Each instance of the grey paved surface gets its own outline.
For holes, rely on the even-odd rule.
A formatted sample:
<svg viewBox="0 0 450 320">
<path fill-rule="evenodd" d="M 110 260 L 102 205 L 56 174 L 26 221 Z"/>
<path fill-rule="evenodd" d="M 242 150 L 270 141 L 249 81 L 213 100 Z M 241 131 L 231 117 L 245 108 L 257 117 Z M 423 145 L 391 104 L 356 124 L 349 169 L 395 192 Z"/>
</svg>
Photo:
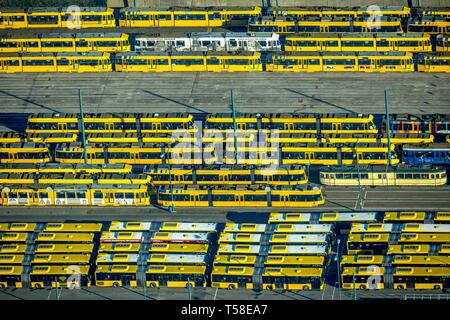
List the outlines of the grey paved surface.
<svg viewBox="0 0 450 320">
<path fill-rule="evenodd" d="M 126 287 L 116 288 L 109 288 L 91 287 L 73 290 L 63 289 L 58 291 L 47 289 L 4 289 L 0 290 L 0 300 L 72 300 L 76 299 L 91 300 L 179 300 L 189 300 L 189 294 L 187 289 L 177 288 L 165 288 L 155 289 L 131 288 Z M 327 285 L 324 291 L 270 291 L 266 290 L 258 292 L 252 290 L 238 289 L 232 290 L 208 288 L 193 288 L 191 291 L 191 299 L 194 300 L 270 300 L 351 300 L 355 299 L 353 290 L 340 290 Z M 409 290 L 405 291 L 385 290 L 382 291 L 370 290 L 363 291 L 359 290 L 356 293 L 356 299 L 360 300 L 365 299 L 405 299 L 405 295 L 409 299 L 449 299 L 450 295 L 444 292 L 438 291 L 417 291 Z"/>
<path fill-rule="evenodd" d="M 152 207 L 139 208 L 133 207 L 118 207 L 114 208 L 98 207 L 0 207 L 0 220 L 9 221 L 17 219 L 27 221 L 38 220 L 53 221 L 70 219 L 87 220 L 114 220 L 119 219 L 165 221 L 173 220 L 224 222 L 228 220 L 237 220 L 246 219 L 252 221 L 256 221 L 265 217 L 268 212 L 303 212 L 316 211 L 320 212 L 334 210 L 344 211 L 361 210 L 367 211 L 404 210 L 450 211 L 450 186 L 435 188 L 368 188 L 365 196 L 362 209 L 357 205 L 357 201 L 359 192 L 357 188 L 338 188 L 334 187 L 324 188 L 326 204 L 316 208 L 253 208 L 249 207 L 199 208 L 176 208 L 176 213 L 169 213 L 163 209 Z M 243 212 L 254 212 L 250 215 L 242 215 Z"/>
<path fill-rule="evenodd" d="M 78 112 L 78 87 L 83 90 L 85 112 L 160 112 L 164 111 L 185 112 L 230 112 L 230 89 L 234 89 L 237 110 L 243 112 L 343 112 L 384 113 L 384 90 L 388 88 L 391 113 L 450 113 L 450 74 L 433 74 L 413 73 L 409 74 L 305 73 L 166 73 L 160 74 L 142 73 L 68 74 L 4 74 L 0 75 L 0 111 L 17 113 L 38 112 Z"/>
</svg>

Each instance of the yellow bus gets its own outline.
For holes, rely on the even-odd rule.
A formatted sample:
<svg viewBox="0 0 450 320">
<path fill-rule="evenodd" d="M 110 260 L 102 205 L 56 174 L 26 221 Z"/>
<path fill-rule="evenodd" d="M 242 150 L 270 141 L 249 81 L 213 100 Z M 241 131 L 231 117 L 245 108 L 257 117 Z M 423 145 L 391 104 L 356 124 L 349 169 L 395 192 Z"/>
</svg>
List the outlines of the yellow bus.
<svg viewBox="0 0 450 320">
<path fill-rule="evenodd" d="M 431 266 L 423 267 L 396 267 L 393 276 L 394 289 L 408 289 L 410 288 L 418 290 L 441 290 L 449 288 L 450 284 L 450 271 L 448 266 L 440 267 Z"/>
<path fill-rule="evenodd" d="M 405 211 L 401 212 L 393 212 L 389 211 L 384 213 L 383 222 L 422 222 L 422 224 L 425 220 L 426 213 L 424 212 L 409 212 Z"/>
<path fill-rule="evenodd" d="M 34 232 L 36 228 L 37 224 L 35 223 L 28 223 L 16 222 L 12 222 L 10 223 L 0 223 L 0 232 Z"/>
<path fill-rule="evenodd" d="M 54 34 L 48 34 L 27 36 L 14 34 L 7 34 L 0 37 L 0 52 L 12 52 L 16 53 L 31 52 L 88 52 L 92 51 L 109 52 L 125 52 L 130 51 L 129 35 L 122 33 L 56 33 Z"/>
<path fill-rule="evenodd" d="M 48 52 L 34 53 L 0 53 L 0 73 L 33 72 L 76 72 L 80 73 L 85 72 L 108 72 L 112 71 L 112 64 L 110 58 L 110 54 L 106 52 L 97 52 L 66 52 L 52 53 Z"/>
<path fill-rule="evenodd" d="M 157 265 L 161 264 L 166 265 L 189 266 L 197 265 L 198 266 L 206 266 L 207 262 L 208 262 L 208 258 L 206 254 L 175 254 L 155 253 L 151 253 L 148 260 L 148 265 Z"/>
<path fill-rule="evenodd" d="M 143 232 L 129 231 L 103 231 L 100 238 L 100 243 L 115 242 L 122 242 L 133 243 L 133 242 L 137 243 L 141 242 L 141 240 L 143 236 Z"/>
<path fill-rule="evenodd" d="M 385 52 L 387 51 L 392 52 L 396 51 L 405 52 L 432 52 L 432 46 L 429 34 L 419 33 L 399 33 L 395 34 L 389 33 L 384 34 L 378 33 L 319 33 L 315 34 L 304 33 L 286 36 L 284 49 L 286 51 L 309 52 L 315 52 L 319 51 L 326 52 L 345 52 L 343 51 L 357 52 L 361 51 L 366 52 L 372 51 Z"/>
<path fill-rule="evenodd" d="M 234 289 L 240 288 L 253 289 L 253 275 L 255 271 L 255 267 L 243 266 L 238 266 L 231 265 L 227 266 L 214 266 L 214 267 L 211 273 L 211 287 L 215 288 Z"/>
<path fill-rule="evenodd" d="M 284 6 L 280 7 L 268 7 L 267 11 L 270 15 L 281 16 L 288 15 L 302 17 L 311 17 L 315 16 L 320 17 L 337 17 L 341 16 L 346 17 L 366 17 L 371 15 L 380 14 L 387 17 L 408 17 L 411 13 L 411 8 L 404 6 L 384 6 L 378 7 L 374 11 L 370 6 L 352 7 L 344 7 L 314 6 L 304 6 L 286 7 Z M 432 12 L 440 12 L 442 11 L 438 8 Z"/>
<path fill-rule="evenodd" d="M 176 287 L 180 288 L 195 287 L 206 287 L 206 266 L 186 265 L 170 265 L 159 264 L 155 265 L 148 265 L 146 272 L 146 287 Z"/>
<path fill-rule="evenodd" d="M 30 274 L 30 284 L 31 288 L 58 287 L 71 287 L 78 283 L 82 287 L 90 287 L 91 281 L 89 274 L 89 265 L 33 265 Z"/>
<path fill-rule="evenodd" d="M 282 233 L 291 234 L 331 234 L 333 228 L 331 224 L 303 224 L 281 223 L 275 223 L 275 229 L 273 230 L 274 234 Z"/>
<path fill-rule="evenodd" d="M 412 233 L 402 232 L 402 233 L 399 240 L 398 241 L 399 244 L 422 243 L 426 243 L 433 244 L 440 243 L 445 244 L 446 242 L 450 242 L 450 233 Z"/>
<path fill-rule="evenodd" d="M 49 150 L 47 146 L 43 144 L 33 143 L 14 143 L 10 144 L 0 144 L 0 164 L 38 164 L 50 162 L 51 158 Z"/>
<path fill-rule="evenodd" d="M 258 72 L 262 71 L 262 65 L 259 52 L 253 51 L 246 52 L 246 51 L 215 52 L 211 51 L 205 52 L 196 51 L 188 52 L 175 51 L 171 52 L 158 52 L 126 52 L 117 54 L 115 62 L 115 70 L 121 72 L 200 72 L 204 71 L 213 72 Z"/>
<path fill-rule="evenodd" d="M 138 253 L 131 253 L 117 252 L 115 253 L 99 253 L 96 259 L 96 265 L 101 265 L 105 264 L 112 265 L 137 265 L 139 257 Z"/>
<path fill-rule="evenodd" d="M 385 268 L 374 265 L 368 266 L 345 266 L 342 271 L 341 276 L 342 289 L 384 289 L 385 287 L 384 282 Z M 380 281 L 374 281 L 375 279 Z"/>
<path fill-rule="evenodd" d="M 95 285 L 101 287 L 124 287 L 126 286 L 137 287 L 137 275 L 138 265 L 109 264 L 104 265 L 97 265 L 95 272 Z"/>
<path fill-rule="evenodd" d="M 269 244 L 316 244 L 327 245 L 329 241 L 329 236 L 326 234 L 291 234 L 275 233 L 269 236 Z"/>
<path fill-rule="evenodd" d="M 306 255 L 321 256 L 325 256 L 329 254 L 331 246 L 320 244 L 273 244 L 269 246 L 268 255 Z"/>
<path fill-rule="evenodd" d="M 274 224 L 287 222 L 296 223 L 309 223 L 311 220 L 312 214 L 310 213 L 285 213 L 271 212 L 269 218 L 268 223 L 270 224 Z"/>
<path fill-rule="evenodd" d="M 271 72 L 414 72 L 414 65 L 412 53 L 408 52 L 280 52 L 272 54 L 272 60 L 266 66 L 266 71 Z"/>
<path fill-rule="evenodd" d="M 0 265 L 22 265 L 24 261 L 24 255 L 22 254 L 0 254 Z"/>
<path fill-rule="evenodd" d="M 275 267 L 271 266 L 269 267 L 265 267 L 262 276 L 262 289 L 277 290 L 277 289 L 286 290 L 311 290 L 316 289 L 323 290 L 325 285 L 324 278 L 324 268 L 302 268 L 280 267 Z"/>
<path fill-rule="evenodd" d="M 0 288 L 10 288 L 8 287 L 16 288 L 22 288 L 22 278 L 23 268 L 25 268 L 21 266 L 9 265 L 0 265 Z"/>
<path fill-rule="evenodd" d="M 356 254 L 382 254 L 386 252 L 389 245 L 390 233 L 354 233 L 349 235 L 347 243 L 347 251 L 349 255 Z"/>
<path fill-rule="evenodd" d="M 198 222 L 194 223 L 182 222 L 163 222 L 160 227 L 159 231 L 166 232 L 216 232 L 217 230 L 217 224 L 215 223 L 206 223 Z"/>
<path fill-rule="evenodd" d="M 244 244 L 238 244 L 220 243 L 218 249 L 217 254 L 220 255 L 220 254 L 225 255 L 231 254 L 235 255 L 239 254 L 252 255 L 258 255 L 260 251 L 261 247 L 260 245 Z"/>
<path fill-rule="evenodd" d="M 428 244 L 390 244 L 386 253 L 388 255 L 430 255 L 431 253 L 432 247 Z"/>
</svg>

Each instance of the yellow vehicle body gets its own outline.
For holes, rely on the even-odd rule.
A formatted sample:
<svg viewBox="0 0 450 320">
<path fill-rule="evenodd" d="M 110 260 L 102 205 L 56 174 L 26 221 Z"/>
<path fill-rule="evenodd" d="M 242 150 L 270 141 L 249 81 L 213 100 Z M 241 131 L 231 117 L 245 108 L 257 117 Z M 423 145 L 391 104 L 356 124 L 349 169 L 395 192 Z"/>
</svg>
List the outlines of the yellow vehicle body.
<svg viewBox="0 0 450 320">
<path fill-rule="evenodd" d="M 148 53 L 136 52 L 123 53 L 117 55 L 116 71 L 123 72 L 201 72 L 205 71 L 212 72 L 258 72 L 262 71 L 262 64 L 260 60 L 260 53 L 256 52 L 197 52 L 152 52 Z"/>
<path fill-rule="evenodd" d="M 266 71 L 273 72 L 414 72 L 414 65 L 411 53 L 407 52 L 327 52 L 320 53 L 316 52 L 307 52 L 303 53 L 293 52 L 282 52 L 274 55 L 271 62 L 266 65 Z"/>
<path fill-rule="evenodd" d="M 80 73 L 87 72 L 108 72 L 112 71 L 112 65 L 110 59 L 110 54 L 106 52 L 76 52 L 72 53 L 68 52 L 62 52 L 60 53 L 4 53 L 0 54 L 0 73 L 34 72 L 76 72 Z"/>
<path fill-rule="evenodd" d="M 336 33 L 321 33 L 313 34 L 303 33 L 305 34 L 291 35 L 286 36 L 285 45 L 285 51 L 309 52 L 315 52 L 319 51 L 326 52 L 357 52 L 361 51 L 366 52 L 370 51 L 387 52 L 385 51 L 393 52 L 397 51 L 404 52 L 432 52 L 432 46 L 429 34 L 417 33 L 408 34 L 402 33 L 395 34 L 351 33 L 346 33 L 342 34 Z"/>
<path fill-rule="evenodd" d="M 446 72 L 446 73 L 450 72 L 450 52 L 439 52 L 432 54 L 426 54 L 419 56 L 418 67 L 418 72 Z"/>
</svg>

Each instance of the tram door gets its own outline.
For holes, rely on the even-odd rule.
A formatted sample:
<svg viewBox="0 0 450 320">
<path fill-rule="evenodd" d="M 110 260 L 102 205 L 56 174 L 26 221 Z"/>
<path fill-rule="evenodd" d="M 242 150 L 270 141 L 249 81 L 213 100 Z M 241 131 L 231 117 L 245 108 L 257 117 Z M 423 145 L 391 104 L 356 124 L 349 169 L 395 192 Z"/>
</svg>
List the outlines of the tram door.
<svg viewBox="0 0 450 320">
<path fill-rule="evenodd" d="M 332 127 L 333 133 L 340 133 L 338 132 L 342 130 L 342 124 L 340 123 L 332 123 Z"/>
<path fill-rule="evenodd" d="M 106 205 L 110 205 L 114 204 L 114 193 L 112 192 L 105 192 L 104 195 L 104 204 Z"/>
</svg>

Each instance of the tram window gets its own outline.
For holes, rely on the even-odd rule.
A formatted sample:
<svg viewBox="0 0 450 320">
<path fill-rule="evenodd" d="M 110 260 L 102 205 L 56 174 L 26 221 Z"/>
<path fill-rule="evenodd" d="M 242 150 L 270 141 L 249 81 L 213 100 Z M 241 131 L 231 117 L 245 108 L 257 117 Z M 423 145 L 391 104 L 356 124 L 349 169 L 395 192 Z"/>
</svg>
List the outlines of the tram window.
<svg viewBox="0 0 450 320">
<path fill-rule="evenodd" d="M 65 198 L 65 192 L 61 191 L 56 191 L 56 198 Z"/>
<path fill-rule="evenodd" d="M 140 14 L 138 15 L 130 15 L 126 17 L 130 20 L 140 21 L 139 20 L 141 21 L 144 20 L 148 20 L 150 19 L 150 15 L 144 14 Z"/>
<path fill-rule="evenodd" d="M 54 64 L 53 60 L 23 60 L 23 65 L 26 66 L 53 66 Z"/>
<path fill-rule="evenodd" d="M 305 47 L 317 46 L 317 41 L 295 41 L 295 45 L 298 46 L 307 46 Z"/>
<path fill-rule="evenodd" d="M 392 59 L 380 59 L 379 61 L 381 66 L 386 65 L 399 65 L 401 64 L 401 60 L 399 58 L 398 60 Z"/>
<path fill-rule="evenodd" d="M 17 42 L 0 42 L 0 48 L 16 48 L 17 46 Z"/>
<path fill-rule="evenodd" d="M 144 65 L 148 64 L 148 60 L 142 59 L 125 59 L 126 65 Z"/>
<path fill-rule="evenodd" d="M 48 198 L 48 193 L 46 192 L 39 192 L 39 198 Z"/>
<path fill-rule="evenodd" d="M 211 20 L 219 20 L 221 19 L 221 15 L 219 13 L 216 13 L 212 14 L 208 14 L 208 19 Z"/>
<path fill-rule="evenodd" d="M 95 199 L 102 199 L 103 197 L 103 195 L 101 191 L 95 191 L 93 195 Z"/>
<path fill-rule="evenodd" d="M 324 59 L 324 65 L 355 65 L 355 59 Z"/>
<path fill-rule="evenodd" d="M 72 42 L 68 41 L 43 41 L 41 44 L 42 47 L 72 47 Z"/>
<path fill-rule="evenodd" d="M 86 66 L 96 66 L 100 63 L 99 62 L 98 60 L 80 60 L 76 61 L 75 59 L 74 63 L 78 62 L 79 65 Z"/>
<path fill-rule="evenodd" d="M 244 195 L 244 201 L 267 201 L 267 196 L 264 194 L 260 195 L 254 194 L 247 194 L 249 195 Z"/>
<path fill-rule="evenodd" d="M 124 197 L 124 193 L 122 192 L 116 192 L 114 195 L 115 198 L 118 199 L 123 199 Z"/>
<path fill-rule="evenodd" d="M 18 198 L 27 198 L 27 195 L 29 195 L 25 192 L 19 192 L 18 194 Z"/>
<path fill-rule="evenodd" d="M 220 60 L 215 57 L 211 57 L 213 58 L 208 58 L 207 60 L 207 64 L 210 65 L 218 65 L 220 64 Z"/>
<path fill-rule="evenodd" d="M 228 64 L 233 65 L 247 65 L 249 64 L 249 60 L 245 59 L 229 59 L 227 60 Z"/>
<path fill-rule="evenodd" d="M 204 63 L 203 59 L 172 59 L 172 65 L 184 65 L 188 66 L 193 65 L 203 65 Z"/>
<path fill-rule="evenodd" d="M 114 159 L 130 159 L 130 153 L 128 152 L 109 152 L 108 155 L 109 158 Z"/>
<path fill-rule="evenodd" d="M 26 47 L 31 48 L 35 48 L 39 47 L 39 42 L 35 41 L 27 41 L 26 43 Z"/>
<path fill-rule="evenodd" d="M 417 41 L 398 41 L 398 45 L 401 46 L 406 46 L 415 47 L 419 45 L 419 42 Z"/>
<path fill-rule="evenodd" d="M 300 60 L 294 59 L 281 59 L 277 60 L 276 64 L 283 65 L 298 65 L 299 61 Z M 283 126 L 283 124 L 280 124 L 280 126 Z"/>
<path fill-rule="evenodd" d="M 335 174 L 335 178 L 338 179 L 343 179 L 344 175 L 342 174 Z"/>
<path fill-rule="evenodd" d="M 134 193 L 125 193 L 125 199 L 134 199 Z"/>
<path fill-rule="evenodd" d="M 298 26 L 298 30 L 297 32 L 320 32 L 320 26 Z M 287 27 L 287 31 L 292 32 L 296 32 L 295 28 L 295 26 L 291 27 Z"/>
<path fill-rule="evenodd" d="M 23 16 L 11 16 L 11 19 L 12 21 L 23 22 L 25 21 L 25 17 Z"/>
<path fill-rule="evenodd" d="M 382 39 L 384 40 L 377 40 L 377 46 L 380 47 L 389 47 L 389 41 Z"/>
<path fill-rule="evenodd" d="M 203 14 L 175 14 L 174 16 L 175 20 L 206 20 L 206 16 Z"/>
<path fill-rule="evenodd" d="M 115 41 L 96 41 L 95 44 L 96 45 L 100 47 L 113 47 L 117 46 L 117 42 Z"/>
<path fill-rule="evenodd" d="M 89 45 L 89 43 L 87 41 L 83 40 L 80 40 L 76 41 L 76 47 L 88 47 Z"/>
<path fill-rule="evenodd" d="M 213 200 L 216 201 L 233 201 L 235 200 L 235 196 L 232 194 L 213 194 Z"/>
<path fill-rule="evenodd" d="M 171 20 L 171 15 L 169 14 L 161 14 L 156 16 L 157 20 Z"/>
<path fill-rule="evenodd" d="M 61 59 L 57 60 L 57 65 L 61 66 L 65 66 L 69 65 L 69 60 L 65 59 Z"/>
<path fill-rule="evenodd" d="M 262 47 L 268 47 L 268 44 L 266 40 L 258 40 L 257 43 Z"/>
<path fill-rule="evenodd" d="M 304 63 L 307 65 L 320 65 L 320 59 L 306 59 L 305 58 Z"/>
<path fill-rule="evenodd" d="M 19 61 L 17 60 L 6 60 L 5 63 L 6 66 L 19 66 Z"/>
<path fill-rule="evenodd" d="M 174 201 L 190 201 L 190 195 L 188 194 L 175 194 L 173 195 Z M 169 194 L 169 199 L 171 198 Z"/>
<path fill-rule="evenodd" d="M 81 21 L 91 21 L 100 22 L 102 20 L 102 16 L 98 15 L 82 15 L 81 17 Z"/>
<path fill-rule="evenodd" d="M 413 179 L 420 179 L 421 177 L 421 175 L 419 174 L 413 174 Z"/>
<path fill-rule="evenodd" d="M 58 21 L 58 16 L 28 16 L 28 22 L 31 24 L 56 24 Z"/>
<path fill-rule="evenodd" d="M 345 47 L 371 47 L 373 46 L 373 42 L 371 41 L 342 41 L 342 46 Z"/>
<path fill-rule="evenodd" d="M 373 152 L 371 153 L 363 153 L 363 159 L 365 159 L 380 160 L 385 159 L 385 154 L 383 153 L 377 152 Z"/>
<path fill-rule="evenodd" d="M 330 26 L 329 28 L 329 32 L 359 32 L 354 29 L 356 29 L 359 27 L 354 27 L 353 31 L 352 28 L 348 26 Z"/>
</svg>

